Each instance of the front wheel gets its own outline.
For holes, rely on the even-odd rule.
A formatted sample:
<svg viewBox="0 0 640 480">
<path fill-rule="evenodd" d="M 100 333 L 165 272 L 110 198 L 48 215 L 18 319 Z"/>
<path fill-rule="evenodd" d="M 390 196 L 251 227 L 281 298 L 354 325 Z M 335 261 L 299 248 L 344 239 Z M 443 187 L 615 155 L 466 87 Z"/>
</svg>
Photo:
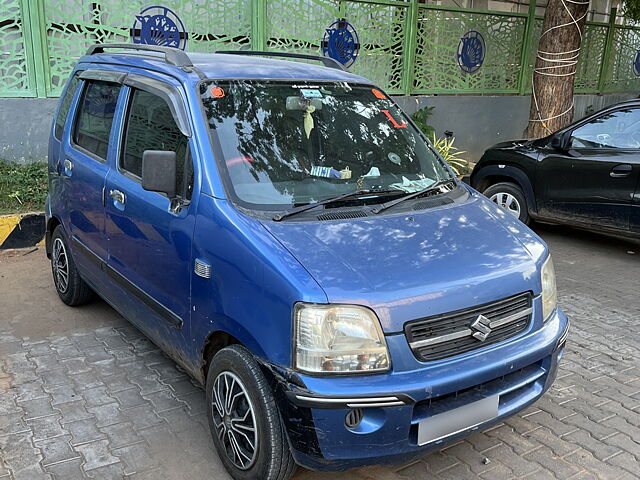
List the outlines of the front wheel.
<svg viewBox="0 0 640 480">
<path fill-rule="evenodd" d="M 485 196 L 495 203 L 503 208 L 512 215 L 527 225 L 530 220 L 526 198 L 520 187 L 512 183 L 502 182 L 490 186 L 483 192 Z"/>
<path fill-rule="evenodd" d="M 209 424 L 215 447 L 225 467 L 232 477 L 237 480 L 288 480 L 292 475 L 296 466 L 289 448 L 287 436 L 271 390 L 255 359 L 249 351 L 239 345 L 233 345 L 223 349 L 214 356 L 208 370 L 206 388 Z"/>
</svg>

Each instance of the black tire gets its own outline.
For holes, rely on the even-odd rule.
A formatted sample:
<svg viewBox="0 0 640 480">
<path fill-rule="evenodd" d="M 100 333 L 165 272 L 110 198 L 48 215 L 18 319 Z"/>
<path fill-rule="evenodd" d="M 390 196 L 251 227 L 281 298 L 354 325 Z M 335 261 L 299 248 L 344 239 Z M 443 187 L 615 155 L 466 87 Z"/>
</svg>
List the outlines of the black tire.
<svg viewBox="0 0 640 480">
<path fill-rule="evenodd" d="M 484 195 L 507 210 L 525 224 L 529 224 L 530 220 L 526 198 L 521 188 L 515 184 L 507 182 L 502 182 L 489 186 L 483 193 Z M 502 201 L 504 199 L 508 199 L 509 205 L 505 206 Z M 518 213 L 517 216 L 514 207 L 517 203 Z"/>
<path fill-rule="evenodd" d="M 51 240 L 51 263 L 54 285 L 61 300 L 66 304 L 70 306 L 77 306 L 85 304 L 94 298 L 94 293 L 88 285 L 82 279 L 78 271 L 70 251 L 66 237 L 61 226 L 57 226 L 54 231 Z M 66 270 L 66 284 L 64 280 L 63 270 Z"/>
<path fill-rule="evenodd" d="M 296 465 L 289 449 L 288 438 L 271 390 L 257 362 L 248 350 L 238 345 L 232 345 L 219 351 L 211 361 L 207 374 L 206 391 L 208 418 L 214 445 L 223 464 L 232 477 L 237 480 L 287 480 L 293 475 Z M 245 391 L 232 402 L 230 415 L 224 408 L 221 415 L 215 401 L 214 387 L 220 397 L 224 397 L 224 380 L 239 382 Z M 229 430 L 246 457 L 235 453 L 231 445 L 233 441 L 228 434 Z M 230 390 L 232 395 L 241 391 L 237 383 Z M 247 427 L 253 425 L 257 432 L 254 437 Z M 244 436 L 238 432 L 238 424 L 243 427 Z M 238 420 L 242 415 L 253 422 Z M 252 414 L 247 415 L 248 407 L 252 409 Z M 251 440 L 254 441 L 255 449 L 251 449 Z M 236 425 L 235 430 L 230 427 Z"/>
</svg>

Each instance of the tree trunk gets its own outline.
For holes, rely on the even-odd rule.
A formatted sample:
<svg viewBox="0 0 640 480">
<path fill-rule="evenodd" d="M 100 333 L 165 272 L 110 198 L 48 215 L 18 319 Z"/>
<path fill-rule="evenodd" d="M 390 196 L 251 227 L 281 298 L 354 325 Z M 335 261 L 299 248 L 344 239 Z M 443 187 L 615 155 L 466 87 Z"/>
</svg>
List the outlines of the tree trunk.
<svg viewBox="0 0 640 480">
<path fill-rule="evenodd" d="M 541 138 L 571 123 L 573 116 L 573 100 L 574 76 L 580 49 L 588 5 L 588 1 L 578 1 L 549 0 L 544 17 L 542 33 L 538 46 L 538 53 L 535 64 L 533 82 L 533 91 L 528 128 L 525 135 L 529 138 Z"/>
</svg>

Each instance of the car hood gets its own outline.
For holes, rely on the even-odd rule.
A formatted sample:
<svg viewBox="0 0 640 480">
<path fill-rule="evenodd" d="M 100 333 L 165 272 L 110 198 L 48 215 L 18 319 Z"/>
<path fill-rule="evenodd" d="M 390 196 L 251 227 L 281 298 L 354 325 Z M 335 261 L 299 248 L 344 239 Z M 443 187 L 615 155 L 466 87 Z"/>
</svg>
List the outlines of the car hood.
<svg viewBox="0 0 640 480">
<path fill-rule="evenodd" d="M 310 222 L 262 222 L 272 235 L 300 262 L 325 291 L 329 302 L 366 305 L 376 312 L 386 333 L 400 332 L 406 321 L 481 304 L 526 291 L 539 293 L 540 287 L 537 265 L 546 250 L 544 243 L 526 227 L 480 195 L 475 193 L 462 203 L 406 214 L 388 214 L 342 221 Z"/>
<path fill-rule="evenodd" d="M 523 140 L 516 140 L 501 142 L 490 147 L 490 149 L 510 149 L 529 148 L 533 145 L 533 140 L 521 139 Z"/>
</svg>

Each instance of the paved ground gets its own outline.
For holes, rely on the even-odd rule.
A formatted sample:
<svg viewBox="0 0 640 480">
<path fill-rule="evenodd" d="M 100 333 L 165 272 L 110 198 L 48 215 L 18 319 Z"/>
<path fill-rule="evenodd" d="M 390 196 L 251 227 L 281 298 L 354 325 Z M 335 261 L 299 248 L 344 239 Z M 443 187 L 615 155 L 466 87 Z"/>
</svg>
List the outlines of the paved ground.
<svg viewBox="0 0 640 480">
<path fill-rule="evenodd" d="M 31 479 L 49 478 L 71 480 L 78 478 L 119 479 L 228 479 L 212 447 L 206 422 L 203 392 L 140 334 L 102 301 L 75 310 L 63 306 L 54 293 L 43 249 L 0 256 L 0 478 Z M 295 480 L 392 479 L 491 479 L 513 478 L 640 479 L 640 245 L 561 228 L 541 227 L 540 232 L 551 246 L 557 270 L 561 305 L 572 318 L 573 326 L 557 383 L 538 403 L 508 421 L 410 465 L 359 469 L 339 474 L 321 474 L 300 470 Z"/>
</svg>

